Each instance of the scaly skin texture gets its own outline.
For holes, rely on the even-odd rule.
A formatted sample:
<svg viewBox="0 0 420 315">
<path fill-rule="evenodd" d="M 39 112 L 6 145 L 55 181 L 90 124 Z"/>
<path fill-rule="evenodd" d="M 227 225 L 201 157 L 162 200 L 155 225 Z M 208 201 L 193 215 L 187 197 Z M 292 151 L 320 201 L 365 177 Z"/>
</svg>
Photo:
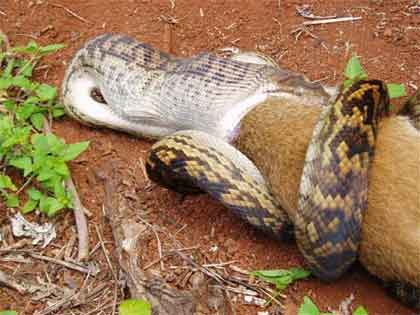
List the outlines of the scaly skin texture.
<svg viewBox="0 0 420 315">
<path fill-rule="evenodd" d="M 362 264 L 373 274 L 389 283 L 394 293 L 398 293 L 399 298 L 411 306 L 420 308 L 420 215 L 420 132 L 414 128 L 408 118 L 399 116 L 382 119 L 379 124 L 375 155 L 373 158 L 369 177 L 368 204 L 363 220 L 359 258 Z M 312 131 L 316 124 L 322 107 L 315 103 L 311 105 L 286 102 L 273 98 L 255 108 L 245 116 L 241 123 L 241 130 L 236 144 L 239 149 L 252 160 L 268 182 L 273 194 L 291 218 L 295 217 L 299 197 L 298 193 L 307 149 L 312 137 Z M 396 288 L 391 282 L 397 283 Z"/>
<path fill-rule="evenodd" d="M 85 124 L 107 127 L 124 131 L 144 137 L 160 138 L 180 130 L 192 129 L 204 131 L 228 141 L 235 137 L 236 128 L 240 120 L 247 111 L 271 95 L 281 95 L 285 98 L 292 99 L 305 97 L 326 100 L 329 96 L 319 83 L 311 83 L 302 75 L 274 66 L 270 62 L 248 63 L 220 57 L 214 54 L 204 53 L 188 58 L 178 58 L 164 53 L 146 44 L 124 35 L 112 34 L 103 34 L 87 42 L 72 58 L 63 80 L 61 98 L 67 113 Z M 89 92 L 94 89 L 100 90 L 106 104 L 96 102 L 89 97 Z"/>
<path fill-rule="evenodd" d="M 294 219 L 297 243 L 308 264 L 315 275 L 324 280 L 334 280 L 344 273 L 356 259 L 360 238 L 360 233 L 363 215 L 367 206 L 368 173 L 371 159 L 373 155 L 377 133 L 377 124 L 380 118 L 387 114 L 389 110 L 389 101 L 388 94 L 385 84 L 378 80 L 358 81 L 343 91 L 331 106 L 326 106 L 322 113 L 316 126 L 306 156 L 305 165 L 301 179 L 298 208 Z"/>
<path fill-rule="evenodd" d="M 273 66 L 272 62 L 247 63 L 221 58 L 213 54 L 204 53 L 191 58 L 183 59 L 170 56 L 124 35 L 104 34 L 94 39 L 81 48 L 70 63 L 63 82 L 62 98 L 67 111 L 77 119 L 87 124 L 104 126 L 132 133 L 144 137 L 163 137 L 171 134 L 178 130 L 192 129 L 206 131 L 217 138 L 230 141 L 235 138 L 238 131 L 247 133 L 247 127 L 239 128 L 239 121 L 250 109 L 265 102 L 268 97 L 278 97 L 287 104 L 311 103 L 326 104 L 329 95 L 321 85 L 310 83 L 301 75 Z M 408 297 L 407 301 L 416 301 L 417 291 L 408 289 L 407 284 L 417 281 L 412 279 L 407 280 L 397 271 L 395 276 L 391 275 L 390 279 L 406 283 L 397 287 L 396 291 Z M 171 152 L 177 156 L 184 152 L 194 152 L 185 145 L 186 151 L 179 146 L 180 139 L 205 152 L 205 141 L 194 142 L 186 137 L 176 140 Z M 248 217 L 251 223 L 271 222 L 271 229 L 283 229 L 283 225 L 277 224 L 269 218 L 270 211 L 260 211 L 265 220 L 254 220 L 261 218 L 255 210 L 256 217 Z M 213 187 L 222 183 L 217 181 L 219 174 L 208 171 L 206 180 Z M 94 100 L 91 96 L 93 89 L 99 89 L 105 103 Z M 272 161 L 267 156 L 262 155 L 266 163 L 277 164 L 276 159 L 284 160 L 284 156 L 274 155 Z M 241 196 L 228 190 L 228 195 L 215 194 L 223 199 L 236 196 L 237 200 L 242 201 Z M 201 174 L 187 164 L 187 173 L 195 178 Z M 269 119 L 264 118 L 251 127 L 258 129 L 265 125 Z M 203 157 L 194 153 L 188 163 L 196 163 L 195 159 Z M 270 151 L 272 143 L 268 143 L 260 153 Z M 310 130 L 307 122 L 300 117 L 305 129 Z M 279 199 L 294 199 L 290 196 L 278 196 Z M 236 167 L 230 167 L 231 174 L 235 175 Z M 387 279 L 390 272 L 385 270 L 383 278 Z M 290 170 L 286 168 L 285 173 L 289 178 Z M 290 181 L 277 184 L 288 186 Z M 298 141 L 291 137 L 294 147 Z M 286 209 L 292 213 L 296 207 Z M 290 126 L 292 131 L 296 131 L 296 126 Z M 263 142 L 264 137 L 258 137 L 258 141 Z M 415 182 L 414 192 L 419 192 Z M 172 161 L 169 153 L 168 164 Z M 228 178 L 221 176 L 222 182 Z M 156 161 L 150 160 L 152 166 Z M 210 160 L 204 157 L 203 162 Z M 377 198 L 388 198 L 381 195 Z M 413 140 L 419 142 L 417 136 Z M 243 209 L 249 208 L 246 204 Z M 274 186 L 274 182 L 268 181 Z"/>
</svg>

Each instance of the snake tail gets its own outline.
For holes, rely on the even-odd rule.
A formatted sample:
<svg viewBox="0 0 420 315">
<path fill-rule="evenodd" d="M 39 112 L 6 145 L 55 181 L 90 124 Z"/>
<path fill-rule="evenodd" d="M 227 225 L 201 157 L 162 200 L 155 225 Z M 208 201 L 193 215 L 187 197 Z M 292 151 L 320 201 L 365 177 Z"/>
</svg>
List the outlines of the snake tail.
<svg viewBox="0 0 420 315">
<path fill-rule="evenodd" d="M 307 151 L 300 188 L 300 194 L 295 221 L 295 234 L 299 248 L 306 259 L 312 272 L 321 279 L 328 281 L 336 279 L 347 270 L 356 259 L 361 232 L 362 217 L 367 205 L 368 172 L 371 159 L 373 155 L 379 119 L 389 112 L 389 98 L 386 86 L 379 80 L 363 80 L 355 83 L 341 92 L 335 102 L 325 107 L 315 128 L 312 139 Z"/>
<path fill-rule="evenodd" d="M 178 132 L 155 143 L 149 152 L 146 164 L 146 170 L 150 179 L 167 188 L 184 193 L 192 193 L 200 191 L 207 193 L 233 211 L 237 215 L 254 226 L 272 235 L 281 240 L 290 239 L 293 235 L 293 226 L 286 213 L 272 195 L 260 173 L 253 163 L 237 150 L 229 144 L 220 139 L 203 132 L 190 130 Z"/>
</svg>

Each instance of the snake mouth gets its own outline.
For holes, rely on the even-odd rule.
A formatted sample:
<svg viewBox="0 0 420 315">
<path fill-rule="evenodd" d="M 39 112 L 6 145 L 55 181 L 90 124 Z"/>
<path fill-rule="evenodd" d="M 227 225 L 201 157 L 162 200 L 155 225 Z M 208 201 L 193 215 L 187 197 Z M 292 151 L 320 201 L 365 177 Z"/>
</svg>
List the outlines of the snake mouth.
<svg viewBox="0 0 420 315">
<path fill-rule="evenodd" d="M 100 80 L 93 74 L 89 71 L 80 70 L 69 74 L 66 78 L 63 88 L 63 95 L 62 99 L 64 107 L 69 114 L 78 120 L 86 124 L 101 125 L 112 125 L 115 116 L 100 89 Z"/>
<path fill-rule="evenodd" d="M 94 101 L 105 105 L 109 105 L 108 104 L 105 99 L 103 95 L 98 87 L 92 87 L 90 91 L 90 96 L 93 100 Z"/>
</svg>

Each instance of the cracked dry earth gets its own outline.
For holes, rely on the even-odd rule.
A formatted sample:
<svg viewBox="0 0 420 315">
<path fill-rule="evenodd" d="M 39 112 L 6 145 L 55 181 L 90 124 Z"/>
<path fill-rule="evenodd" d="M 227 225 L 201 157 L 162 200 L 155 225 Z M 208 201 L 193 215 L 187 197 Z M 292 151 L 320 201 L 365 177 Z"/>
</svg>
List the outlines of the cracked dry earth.
<svg viewBox="0 0 420 315">
<path fill-rule="evenodd" d="M 342 69 L 352 53 L 357 53 L 370 76 L 390 82 L 404 83 L 409 93 L 420 86 L 420 5 L 418 1 L 375 0 L 368 1 L 316 0 L 248 1 L 128 0 L 124 1 L 76 0 L 35 1 L 1 0 L 0 5 L 0 28 L 14 44 L 23 44 L 34 38 L 40 43 L 65 43 L 66 48 L 43 61 L 50 67 L 37 72 L 38 79 L 60 85 L 66 65 L 74 52 L 88 39 L 105 32 L 126 33 L 158 48 L 182 56 L 189 56 L 206 50 L 212 52 L 227 45 L 263 52 L 285 67 L 306 74 L 310 79 L 332 84 L 342 81 Z M 68 118 L 54 124 L 53 131 L 70 143 L 85 140 L 91 140 L 90 149 L 70 165 L 73 177 L 84 205 L 90 210 L 89 225 L 91 248 L 99 244 L 95 226 L 100 226 L 111 260 L 116 263 L 111 231 L 102 214 L 103 190 L 94 173 L 112 168 L 112 160 L 119 160 L 126 166 L 119 170 L 128 176 L 134 176 L 150 222 L 166 228 L 177 235 L 185 247 L 198 247 L 211 263 L 234 261 L 235 265 L 245 270 L 285 268 L 303 264 L 303 260 L 294 243 L 279 243 L 263 235 L 235 217 L 207 196 L 189 196 L 181 202 L 174 193 L 149 183 L 145 179 L 141 163 L 151 143 L 125 134 L 103 129 L 94 129 L 83 126 Z M 285 291 L 285 314 L 295 315 L 304 295 L 310 296 L 321 310 L 337 309 L 341 302 L 354 293 L 353 306 L 364 305 L 371 315 L 410 315 L 414 312 L 386 295 L 379 282 L 371 276 L 359 265 L 355 265 L 342 279 L 328 284 L 312 279 L 298 282 Z M 74 272 L 32 260 L 29 265 L 0 261 L 2 268 L 30 278 L 53 279 L 54 283 L 64 287 L 77 288 L 83 285 L 84 277 Z M 359 21 L 310 26 L 311 35 L 291 33 L 305 20 L 296 14 L 296 6 L 309 4 L 318 16 L 339 15 L 362 17 Z M 0 287 L 0 309 L 16 309 L 21 314 L 31 314 L 46 307 L 43 300 L 32 300 L 30 295 L 21 295 L 10 289 Z M 58 236 L 53 245 L 42 252 L 46 255 L 56 255 L 62 247 L 67 245 L 74 236 L 74 219 L 70 211 L 54 219 Z M 96 279 L 97 283 L 112 283 L 112 279 L 103 253 L 98 249 L 90 256 L 103 270 Z M 140 256 L 150 263 L 157 258 L 156 242 L 152 235 Z M 88 305 L 83 311 L 76 308 L 73 312 L 62 310 L 56 314 L 112 314 L 112 307 L 100 311 Z M 234 306 L 237 314 L 257 314 L 262 308 L 244 305 L 239 297 Z M 2 204 L 0 212 L 0 226 L 7 226 L 12 212 Z M 175 279 L 182 276 L 182 271 L 165 266 L 169 275 Z M 31 220 L 46 221 L 39 216 L 33 215 Z M 114 289 L 109 285 L 109 296 L 113 297 Z M 104 300 L 96 300 L 97 305 L 106 304 Z M 77 14 L 80 18 L 70 14 L 66 8 Z M 123 293 L 117 292 L 117 300 Z"/>
</svg>

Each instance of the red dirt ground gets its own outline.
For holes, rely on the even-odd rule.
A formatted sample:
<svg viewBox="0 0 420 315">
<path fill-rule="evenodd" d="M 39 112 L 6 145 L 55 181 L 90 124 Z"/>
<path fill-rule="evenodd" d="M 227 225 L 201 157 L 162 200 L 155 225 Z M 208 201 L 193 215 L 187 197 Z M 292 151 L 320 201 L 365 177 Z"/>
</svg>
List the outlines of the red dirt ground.
<svg viewBox="0 0 420 315">
<path fill-rule="evenodd" d="M 33 1 L 5 0 L 0 2 L 0 29 L 8 35 L 13 44 L 25 44 L 31 37 L 42 43 L 65 43 L 67 48 L 45 60 L 50 67 L 45 75 L 47 81 L 60 86 L 66 64 L 73 54 L 86 40 L 105 32 L 115 32 L 128 34 L 163 50 L 182 56 L 189 56 L 205 50 L 213 51 L 230 45 L 250 50 L 258 50 L 268 55 L 285 67 L 305 74 L 312 80 L 321 80 L 330 84 L 342 81 L 342 70 L 351 53 L 356 53 L 371 77 L 405 84 L 410 93 L 420 85 L 420 13 L 409 8 L 420 5 L 419 1 L 373 0 L 334 1 L 296 0 L 268 1 L 210 1 L 174 0 L 175 6 L 172 10 L 170 1 L 134 0 L 113 0 Z M 192 196 L 180 203 L 173 192 L 154 186 L 152 190 L 145 193 L 149 208 L 153 209 L 151 216 L 154 222 L 175 231 L 182 227 L 186 246 L 198 245 L 206 252 L 214 245 L 220 246 L 217 254 L 210 254 L 215 261 L 236 260 L 239 267 L 250 270 L 259 269 L 287 268 L 304 263 L 295 245 L 275 242 L 241 222 L 221 206 L 206 196 Z M 92 248 L 97 243 L 94 224 L 104 225 L 102 212 L 103 192 L 94 175 L 98 169 L 109 166 L 109 161 L 118 158 L 132 166 L 130 171 L 144 184 L 145 180 L 139 163 L 151 144 L 122 133 L 85 127 L 68 118 L 54 124 L 54 131 L 69 143 L 90 139 L 91 144 L 87 152 L 71 165 L 74 179 L 84 204 L 94 215 L 89 219 Z M 304 295 L 309 295 L 322 310 L 336 309 L 341 301 L 353 293 L 355 297 L 354 305 L 364 304 L 370 315 L 398 314 L 407 315 L 414 313 L 386 295 L 378 281 L 357 265 L 341 279 L 329 285 L 313 279 L 299 282 L 286 291 L 286 314 L 295 315 Z M 363 17 L 360 21 L 315 26 L 310 29 L 316 39 L 303 33 L 297 41 L 291 32 L 305 20 L 296 14 L 295 5 L 311 4 L 316 15 L 350 15 Z M 20 310 L 22 314 L 30 314 L 42 305 L 33 302 L 11 290 L 0 290 L 0 310 L 7 308 Z M 89 22 L 84 22 L 67 13 L 63 8 L 53 4 L 59 4 L 75 12 Z M 68 226 L 63 228 L 59 244 L 64 244 L 71 231 Z M 256 314 L 257 308 L 241 307 L 238 314 Z M 3 207 L 0 213 L 0 223 L 7 224 L 8 210 Z M 74 224 L 69 213 L 59 217 L 67 224 Z M 113 240 L 108 226 L 105 230 L 105 239 Z M 144 255 L 156 256 L 155 249 L 151 248 Z M 174 25 L 164 22 L 173 17 Z"/>
</svg>

